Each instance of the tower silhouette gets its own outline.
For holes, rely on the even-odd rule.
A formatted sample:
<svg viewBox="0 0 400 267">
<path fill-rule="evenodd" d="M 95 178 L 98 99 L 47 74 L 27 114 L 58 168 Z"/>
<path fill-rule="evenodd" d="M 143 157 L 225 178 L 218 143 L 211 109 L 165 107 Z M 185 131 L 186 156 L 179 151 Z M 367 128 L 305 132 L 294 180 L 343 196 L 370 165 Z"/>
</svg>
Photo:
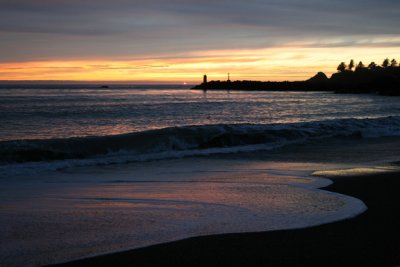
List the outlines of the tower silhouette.
<svg viewBox="0 0 400 267">
<path fill-rule="evenodd" d="M 203 78 L 203 83 L 206 84 L 207 82 L 207 75 L 204 75 Z"/>
</svg>

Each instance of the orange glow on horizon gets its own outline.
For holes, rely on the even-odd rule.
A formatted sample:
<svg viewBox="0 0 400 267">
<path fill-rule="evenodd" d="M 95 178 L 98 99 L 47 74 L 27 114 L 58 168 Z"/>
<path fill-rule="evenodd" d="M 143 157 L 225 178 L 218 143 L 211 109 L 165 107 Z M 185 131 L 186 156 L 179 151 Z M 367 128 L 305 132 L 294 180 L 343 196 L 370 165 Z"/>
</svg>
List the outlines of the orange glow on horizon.
<svg viewBox="0 0 400 267">
<path fill-rule="evenodd" d="M 52 80 L 75 81 L 91 81 L 174 82 L 183 83 L 181 82 L 196 83 L 201 82 L 203 74 L 207 74 L 210 80 L 225 80 L 228 72 L 232 75 L 232 80 L 261 80 L 265 81 L 304 80 L 312 76 L 319 71 L 325 72 L 328 76 L 335 72 L 338 64 L 343 61 L 347 62 L 353 59 L 357 62 L 361 60 L 366 64 L 374 60 L 378 65 L 385 57 L 395 57 L 399 52 L 398 47 L 362 47 L 358 48 L 352 47 L 310 47 L 294 44 L 279 47 L 258 49 L 216 50 L 193 52 L 175 56 L 156 56 L 146 55 L 146 57 L 130 60 L 99 59 L 60 60 L 0 63 L 0 80 Z"/>
</svg>

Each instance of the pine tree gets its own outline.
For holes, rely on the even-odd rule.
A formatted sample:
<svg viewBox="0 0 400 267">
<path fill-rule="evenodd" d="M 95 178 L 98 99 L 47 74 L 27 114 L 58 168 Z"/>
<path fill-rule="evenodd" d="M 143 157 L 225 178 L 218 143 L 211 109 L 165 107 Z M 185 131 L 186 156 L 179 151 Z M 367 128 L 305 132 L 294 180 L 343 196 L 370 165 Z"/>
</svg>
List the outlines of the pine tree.
<svg viewBox="0 0 400 267">
<path fill-rule="evenodd" d="M 389 59 L 387 58 L 383 61 L 382 66 L 382 67 L 386 68 L 389 67 L 390 63 Z"/>
<path fill-rule="evenodd" d="M 371 62 L 368 66 L 369 69 L 373 69 L 377 67 L 377 64 L 375 62 Z"/>
<path fill-rule="evenodd" d="M 365 66 L 361 60 L 356 67 L 356 70 L 365 68 Z"/>
<path fill-rule="evenodd" d="M 337 68 L 338 71 L 340 72 L 344 72 L 345 71 L 347 67 L 345 63 L 343 62 L 341 62 Z"/>
<path fill-rule="evenodd" d="M 351 59 L 350 64 L 349 62 L 348 68 L 350 71 L 354 68 L 355 64 L 353 59 Z"/>
<path fill-rule="evenodd" d="M 398 65 L 397 61 L 394 59 L 392 59 L 390 63 L 390 66 L 393 67 L 397 67 Z"/>
</svg>

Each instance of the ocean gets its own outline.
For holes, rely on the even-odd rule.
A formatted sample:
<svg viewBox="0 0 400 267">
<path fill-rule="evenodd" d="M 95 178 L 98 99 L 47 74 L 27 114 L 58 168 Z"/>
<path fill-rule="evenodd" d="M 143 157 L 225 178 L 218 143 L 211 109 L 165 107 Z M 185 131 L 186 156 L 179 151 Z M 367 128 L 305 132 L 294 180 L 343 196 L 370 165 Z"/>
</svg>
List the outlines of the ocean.
<svg viewBox="0 0 400 267">
<path fill-rule="evenodd" d="M 330 184 L 330 180 L 310 175 L 315 171 L 321 171 L 359 167 L 399 160 L 400 128 L 400 98 L 375 95 L 337 94 L 326 92 L 255 92 L 190 90 L 188 85 L 143 85 L 111 84 L 109 88 L 100 88 L 102 84 L 2 84 L 0 88 L 0 249 L 0 266 L 37 266 L 134 248 L 201 235 L 299 228 L 322 224 L 356 216 L 367 209 L 362 201 L 349 196 L 324 191 L 319 188 Z"/>
<path fill-rule="evenodd" d="M 305 122 L 337 121 L 341 119 L 373 119 L 400 115 L 400 105 L 397 97 L 390 98 L 373 95 L 343 95 L 324 92 L 265 92 L 211 91 L 206 92 L 190 90 L 187 86 L 153 86 L 149 85 L 135 86 L 113 86 L 109 89 L 100 89 L 95 86 L 74 85 L 54 86 L 38 86 L 8 89 L 0 85 L 0 141 L 35 139 L 49 139 L 94 136 L 107 136 L 175 127 L 219 125 L 254 125 L 291 124 Z"/>
</svg>

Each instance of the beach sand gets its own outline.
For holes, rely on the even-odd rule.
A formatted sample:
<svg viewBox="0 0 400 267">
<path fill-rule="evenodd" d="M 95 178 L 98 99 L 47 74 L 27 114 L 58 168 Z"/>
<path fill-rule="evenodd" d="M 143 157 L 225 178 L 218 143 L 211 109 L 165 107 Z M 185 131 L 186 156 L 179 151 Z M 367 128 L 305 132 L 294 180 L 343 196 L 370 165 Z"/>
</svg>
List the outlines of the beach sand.
<svg viewBox="0 0 400 267">
<path fill-rule="evenodd" d="M 334 183 L 325 189 L 359 198 L 367 204 L 368 210 L 355 218 L 310 228 L 257 233 L 226 234 L 191 238 L 179 241 L 116 253 L 53 266 L 73 267 L 78 266 L 395 266 L 400 264 L 400 219 L 398 215 L 400 208 L 398 197 L 400 185 L 400 173 L 386 173 L 364 176 L 352 176 L 333 178 Z"/>
</svg>

